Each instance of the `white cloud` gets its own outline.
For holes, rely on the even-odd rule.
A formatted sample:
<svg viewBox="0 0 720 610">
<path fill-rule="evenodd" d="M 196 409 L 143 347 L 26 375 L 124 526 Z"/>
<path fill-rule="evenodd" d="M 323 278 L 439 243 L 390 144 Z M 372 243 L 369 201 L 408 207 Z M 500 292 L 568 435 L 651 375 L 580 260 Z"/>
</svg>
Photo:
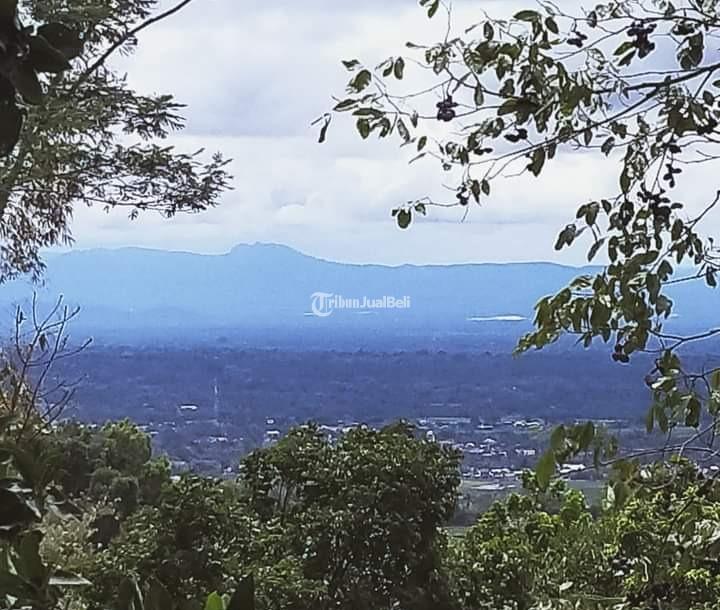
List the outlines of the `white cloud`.
<svg viewBox="0 0 720 610">
<path fill-rule="evenodd" d="M 239 242 L 265 241 L 282 242 L 319 256 L 339 260 L 392 263 L 527 260 L 549 259 L 580 263 L 585 259 L 581 247 L 558 255 L 551 249 L 559 229 L 572 219 L 578 203 L 616 191 L 616 161 L 600 161 L 596 155 L 561 154 L 541 176 L 496 181 L 492 198 L 483 208 L 474 207 L 463 224 L 457 211 L 437 212 L 405 233 L 395 228 L 389 211 L 399 203 L 426 195 L 452 197 L 441 185 L 446 177 L 435 163 L 426 160 L 408 167 L 408 156 L 392 142 L 361 142 L 348 122 L 338 121 L 331 130 L 329 143 L 320 146 L 310 122 L 331 105 L 330 94 L 342 93 L 347 77 L 338 60 L 356 56 L 374 61 L 405 52 L 406 39 L 433 40 L 444 35 L 444 20 L 429 21 L 415 1 L 289 0 L 197 0 L 181 14 L 148 30 L 141 38 L 138 54 L 117 64 L 129 73 L 131 84 L 142 91 L 171 91 L 187 105 L 188 131 L 174 142 L 189 151 L 201 146 L 233 157 L 234 190 L 226 195 L 221 206 L 204 214 L 167 220 L 148 214 L 131 223 L 119 211 L 107 215 L 97 209 L 77 209 L 73 231 L 79 247 L 134 245 L 222 253 Z M 526 2 L 517 0 L 486 0 L 481 7 L 494 14 L 510 15 Z M 477 2 L 456 3 L 458 23 L 466 24 L 481 18 Z"/>
</svg>

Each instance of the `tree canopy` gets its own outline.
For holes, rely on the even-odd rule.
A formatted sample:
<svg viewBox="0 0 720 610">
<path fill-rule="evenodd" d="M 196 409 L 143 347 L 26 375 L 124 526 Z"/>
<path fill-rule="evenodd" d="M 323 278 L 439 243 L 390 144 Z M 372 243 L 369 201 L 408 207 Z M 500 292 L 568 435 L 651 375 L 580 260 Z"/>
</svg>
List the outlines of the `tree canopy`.
<svg viewBox="0 0 720 610">
<path fill-rule="evenodd" d="M 191 1 L 185 0 L 161 13 L 158 0 L 129 0 L 120 2 L 45 0 L 1 0 L 0 11 L 0 280 L 27 272 L 37 275 L 43 270 L 40 249 L 72 242 L 71 224 L 73 209 L 80 205 L 125 209 L 133 219 L 142 211 L 155 211 L 167 217 L 180 213 L 200 212 L 215 205 L 230 183 L 225 161 L 219 153 L 207 156 L 201 151 L 182 151 L 162 141 L 183 128 L 182 105 L 169 94 L 144 94 L 131 89 L 125 76 L 112 66 L 114 55 L 133 52 L 144 29 L 176 13 Z"/>
<path fill-rule="evenodd" d="M 620 365 L 642 352 L 654 354 L 654 367 L 645 380 L 653 395 L 647 425 L 669 433 L 680 424 L 697 430 L 680 445 L 669 444 L 656 463 L 616 458 L 616 442 L 591 423 L 557 427 L 535 473 L 526 473 L 523 491 L 494 504 L 468 531 L 453 537 L 444 527 L 456 507 L 459 457 L 453 450 L 420 437 L 404 422 L 377 431 L 360 426 L 333 443 L 313 425 L 302 425 L 276 444 L 245 457 L 234 482 L 189 475 L 172 479 L 167 461 L 153 458 L 149 438 L 129 421 L 94 428 L 50 425 L 70 390 L 61 384 L 56 400 L 41 390 L 51 364 L 67 348 L 61 336 L 72 313 L 61 313 L 57 323 L 31 317 L 27 336 L 19 329 L 14 350 L 0 355 L 0 608 L 275 610 L 540 610 L 581 608 L 711 610 L 720 599 L 720 488 L 715 474 L 688 461 L 687 456 L 714 457 L 720 400 L 720 370 L 686 371 L 681 358 L 683 346 L 720 334 L 714 327 L 684 336 L 671 327 L 673 283 L 696 280 L 714 288 L 718 269 L 715 243 L 701 230 L 720 199 L 711 185 L 697 184 L 686 202 L 675 196 L 689 165 L 715 163 L 718 123 L 716 71 L 711 49 L 720 27 L 719 0 L 618 0 L 583 9 L 578 3 L 539 2 L 507 19 L 480 18 L 455 37 L 451 10 L 444 38 L 437 43 L 408 45 L 420 60 L 394 56 L 374 68 L 347 59 L 352 80 L 334 112 L 353 115 L 360 137 L 396 135 L 415 155 L 430 157 L 457 180 L 453 202 L 416 199 L 391 211 L 401 229 L 441 205 L 469 214 L 471 205 L 488 202 L 514 170 L 539 175 L 562 154 L 593 154 L 617 163 L 617 189 L 580 202 L 576 218 L 559 233 L 558 250 L 589 237 L 588 258 L 602 261 L 602 269 L 538 303 L 534 331 L 520 340 L 518 351 L 540 348 L 570 334 L 589 347 L 597 338 L 613 346 L 612 357 Z M 138 96 L 104 63 L 117 49 L 131 49 L 140 30 L 185 4 L 153 18 L 154 1 L 19 3 L 0 0 L 0 109 L 23 121 L 3 137 L 0 273 L 40 270 L 39 248 L 68 238 L 71 207 L 81 202 L 174 214 L 212 206 L 228 179 L 219 156 L 207 162 L 156 144 L 181 124 L 173 98 Z M 597 466 L 611 466 L 614 477 L 601 506 L 592 511 L 583 495 L 551 477 L 556 464 L 582 451 L 594 451 Z M 434 82 L 413 93 L 392 91 L 419 64 Z M 419 0 L 431 18 L 437 18 L 448 8 L 438 0 Z M 48 72 L 31 47 L 38 45 L 59 63 Z M 64 53 L 65 42 L 83 41 L 78 56 Z M 321 139 L 326 139 L 331 113 L 322 117 Z M 18 313 L 16 328 L 28 328 L 26 318 Z"/>
</svg>

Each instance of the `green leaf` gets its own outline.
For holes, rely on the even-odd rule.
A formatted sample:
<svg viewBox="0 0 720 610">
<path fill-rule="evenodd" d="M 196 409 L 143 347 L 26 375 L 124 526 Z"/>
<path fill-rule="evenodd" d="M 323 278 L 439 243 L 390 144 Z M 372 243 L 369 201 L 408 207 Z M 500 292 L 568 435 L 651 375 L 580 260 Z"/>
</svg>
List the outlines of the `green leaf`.
<svg viewBox="0 0 720 610">
<path fill-rule="evenodd" d="M 409 142 L 411 139 L 410 133 L 407 127 L 403 121 L 399 118 L 397 125 L 398 132 L 405 142 Z"/>
<path fill-rule="evenodd" d="M 343 60 L 342 63 L 344 66 L 348 71 L 352 71 L 354 70 L 361 65 L 359 61 L 355 59 L 351 60 Z"/>
<path fill-rule="evenodd" d="M 65 25 L 60 23 L 49 23 L 41 26 L 37 29 L 37 34 L 45 39 L 54 48 L 62 53 L 67 60 L 71 60 L 81 55 L 84 46 L 81 34 Z"/>
<path fill-rule="evenodd" d="M 591 262 L 597 254 L 604 243 L 606 238 L 600 238 L 602 239 L 595 241 L 589 250 L 588 255 L 588 262 Z"/>
<path fill-rule="evenodd" d="M 241 580 L 235 592 L 232 596 L 226 610 L 255 610 L 255 588 L 253 575 L 250 575 Z"/>
<path fill-rule="evenodd" d="M 615 138 L 611 136 L 611 137 L 607 138 L 601 147 L 601 152 L 605 154 L 606 156 L 609 155 L 613 148 L 615 144 Z"/>
<path fill-rule="evenodd" d="M 2 511 L 0 511 L 0 527 L 10 529 L 27 525 L 35 521 L 39 521 L 41 517 L 40 513 L 34 505 L 27 502 L 23 496 L 17 490 L 0 488 L 0 506 L 2 506 Z"/>
<path fill-rule="evenodd" d="M 363 139 L 367 139 L 370 133 L 370 125 L 368 119 L 358 119 L 356 126 L 359 133 Z"/>
<path fill-rule="evenodd" d="M 40 104 L 43 98 L 43 90 L 34 69 L 27 60 L 21 63 L 16 71 L 12 73 L 11 78 L 12 83 L 28 104 Z"/>
<path fill-rule="evenodd" d="M 170 610 L 173 606 L 173 601 L 172 597 L 162 583 L 156 579 L 153 578 L 149 583 L 147 594 L 145 597 L 145 610 Z"/>
<path fill-rule="evenodd" d="M 541 490 L 546 490 L 555 472 L 556 464 L 556 459 L 554 454 L 552 451 L 548 451 L 539 459 L 535 472 L 538 485 Z"/>
<path fill-rule="evenodd" d="M 655 302 L 659 294 L 661 288 L 661 284 L 659 279 L 657 275 L 653 273 L 648 273 L 646 279 L 646 284 L 650 298 L 651 302 Z"/>
<path fill-rule="evenodd" d="M 551 434 L 550 441 L 550 445 L 553 452 L 558 452 L 564 449 L 564 447 L 567 435 L 567 432 L 564 426 L 560 425 L 561 426 L 556 427 Z"/>
<path fill-rule="evenodd" d="M 500 116 L 510 114 L 516 111 L 518 105 L 518 101 L 514 98 L 506 101 L 498 108 L 497 113 Z"/>
<path fill-rule="evenodd" d="M 514 19 L 521 21 L 525 21 L 532 22 L 541 20 L 541 16 L 538 12 L 531 10 L 524 10 L 519 12 L 514 15 Z"/>
<path fill-rule="evenodd" d="M 656 302 L 656 311 L 657 315 L 663 315 L 667 318 L 669 317 L 672 311 L 673 303 L 669 298 L 663 295 L 659 295 Z"/>
<path fill-rule="evenodd" d="M 144 610 L 143 596 L 135 580 L 133 579 L 125 579 L 120 585 L 118 592 L 118 603 L 122 610 Z"/>
<path fill-rule="evenodd" d="M 375 108 L 367 107 L 363 108 L 360 108 L 353 112 L 353 116 L 361 116 L 366 117 L 381 118 L 384 116 L 382 111 Z"/>
<path fill-rule="evenodd" d="M 485 99 L 483 86 L 479 84 L 475 87 L 474 94 L 474 102 L 478 108 L 482 107 Z"/>
<path fill-rule="evenodd" d="M 208 596 L 203 610 L 225 610 L 225 606 L 222 598 L 216 591 Z"/>
<path fill-rule="evenodd" d="M 629 40 L 624 42 L 615 49 L 614 54 L 616 56 L 620 56 L 631 50 L 635 49 L 635 44 L 633 40 Z"/>
<path fill-rule="evenodd" d="M 700 422 L 701 404 L 697 397 L 693 395 L 688 402 L 686 409 L 685 425 L 689 427 L 697 428 Z"/>
<path fill-rule="evenodd" d="M 370 71 L 366 69 L 360 71 L 350 83 L 350 88 L 356 92 L 360 92 L 368 87 L 372 79 L 372 75 Z"/>
<path fill-rule="evenodd" d="M 541 147 L 532 152 L 531 161 L 527 168 L 531 171 L 531 173 L 537 177 L 541 173 L 546 160 L 546 153 L 545 149 Z"/>
<path fill-rule="evenodd" d="M 631 183 L 631 179 L 627 170 L 627 168 L 624 168 L 621 174 L 620 179 L 620 186 L 623 193 L 626 194 L 630 191 Z"/>
<path fill-rule="evenodd" d="M 339 112 L 343 112 L 351 109 L 357 106 L 358 102 L 356 99 L 349 98 L 339 102 L 333 109 L 334 111 Z"/>
<path fill-rule="evenodd" d="M 59 73 L 72 68 L 69 62 L 62 52 L 55 48 L 41 35 L 37 35 L 30 39 L 30 51 L 28 60 L 36 72 Z"/>
<path fill-rule="evenodd" d="M 470 190 L 477 203 L 480 201 L 481 187 L 480 183 L 476 180 L 472 180 L 470 186 Z"/>
<path fill-rule="evenodd" d="M 24 115 L 17 107 L 13 101 L 0 105 L 0 157 L 4 157 L 8 155 L 13 151 L 19 140 L 21 133 L 24 120 Z"/>
<path fill-rule="evenodd" d="M 613 507 L 620 510 L 626 503 L 631 494 L 631 491 L 628 485 L 625 481 L 617 481 L 612 485 Z"/>
<path fill-rule="evenodd" d="M 714 391 L 710 393 L 708 398 L 707 407 L 710 414 L 714 416 L 720 412 L 720 392 Z"/>
<path fill-rule="evenodd" d="M 401 229 L 407 229 L 410 225 L 412 221 L 412 213 L 407 210 L 399 210 L 397 214 L 396 218 L 398 225 Z"/>
<path fill-rule="evenodd" d="M 547 29 L 551 32 L 555 34 L 559 34 L 559 28 L 556 21 L 551 17 L 547 17 L 545 21 L 545 25 Z"/>
<path fill-rule="evenodd" d="M 403 78 L 405 66 L 405 60 L 401 57 L 395 61 L 394 68 L 394 74 L 397 79 L 400 80 Z"/>
<path fill-rule="evenodd" d="M 24 534 L 20 542 L 18 550 L 18 573 L 23 577 L 37 586 L 42 586 L 47 574 L 47 569 L 44 565 L 39 552 L 39 548 L 42 537 L 42 533 L 37 530 L 33 530 Z"/>
<path fill-rule="evenodd" d="M 654 428 L 655 420 L 655 407 L 653 404 L 648 410 L 646 414 L 645 425 L 646 423 L 646 430 L 648 434 L 652 432 Z"/>
<path fill-rule="evenodd" d="M 720 390 L 720 369 L 716 369 L 711 373 L 710 378 L 710 385 L 713 390 Z"/>
</svg>

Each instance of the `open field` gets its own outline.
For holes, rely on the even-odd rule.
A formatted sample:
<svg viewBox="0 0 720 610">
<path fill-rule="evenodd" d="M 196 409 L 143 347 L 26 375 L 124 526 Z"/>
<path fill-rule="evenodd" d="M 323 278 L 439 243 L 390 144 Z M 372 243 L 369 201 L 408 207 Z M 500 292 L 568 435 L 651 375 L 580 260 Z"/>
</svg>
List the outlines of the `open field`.
<svg viewBox="0 0 720 610">
<path fill-rule="evenodd" d="M 478 515 L 488 510 L 493 503 L 512 493 L 522 493 L 522 486 L 520 482 L 514 481 L 506 483 L 502 482 L 465 479 L 461 482 L 458 511 L 452 525 L 446 530 L 454 535 L 461 535 L 470 524 L 474 522 Z M 568 485 L 583 492 L 591 506 L 599 506 L 602 499 L 605 482 L 600 480 L 571 480 Z"/>
</svg>

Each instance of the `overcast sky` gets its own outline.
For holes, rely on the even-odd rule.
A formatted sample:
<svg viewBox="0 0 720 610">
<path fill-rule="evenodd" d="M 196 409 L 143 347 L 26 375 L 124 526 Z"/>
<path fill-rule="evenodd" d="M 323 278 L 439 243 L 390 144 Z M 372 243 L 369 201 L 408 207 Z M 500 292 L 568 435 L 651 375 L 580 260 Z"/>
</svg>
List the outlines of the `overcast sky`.
<svg viewBox="0 0 720 610">
<path fill-rule="evenodd" d="M 558 230 L 573 218 L 577 204 L 615 190 L 617 167 L 594 156 L 564 154 L 538 178 L 512 179 L 497 185 L 490 201 L 482 208 L 474 207 L 464 224 L 457 213 L 420 221 L 407 231 L 398 230 L 389 215 L 396 204 L 430 194 L 442 195 L 443 172 L 430 159 L 408 167 L 409 156 L 394 140 L 368 144 L 359 140 L 348 123 L 335 122 L 325 145 L 317 145 L 317 130 L 309 124 L 332 104 L 331 94 L 342 94 L 347 76 L 339 60 L 358 57 L 369 63 L 406 52 L 405 41 L 430 42 L 444 36 L 444 20 L 429 21 L 415 0 L 195 0 L 185 11 L 141 34 L 139 52 L 119 64 L 134 87 L 144 92 L 171 92 L 187 106 L 188 129 L 173 141 L 181 148 L 219 150 L 233 159 L 234 188 L 216 210 L 167 221 L 148 214 L 131 223 L 120 211 L 107 214 L 98 209 L 77 209 L 73 228 L 77 247 L 141 246 L 211 253 L 225 252 L 237 243 L 272 242 L 287 244 L 309 254 L 335 260 L 397 264 L 437 262 L 549 260 L 577 263 L 584 261 L 584 247 L 557 256 L 552 247 Z M 499 15 L 511 13 L 527 2 L 491 0 L 455 2 L 456 16 L 461 27 L 481 17 L 480 8 Z"/>
</svg>

